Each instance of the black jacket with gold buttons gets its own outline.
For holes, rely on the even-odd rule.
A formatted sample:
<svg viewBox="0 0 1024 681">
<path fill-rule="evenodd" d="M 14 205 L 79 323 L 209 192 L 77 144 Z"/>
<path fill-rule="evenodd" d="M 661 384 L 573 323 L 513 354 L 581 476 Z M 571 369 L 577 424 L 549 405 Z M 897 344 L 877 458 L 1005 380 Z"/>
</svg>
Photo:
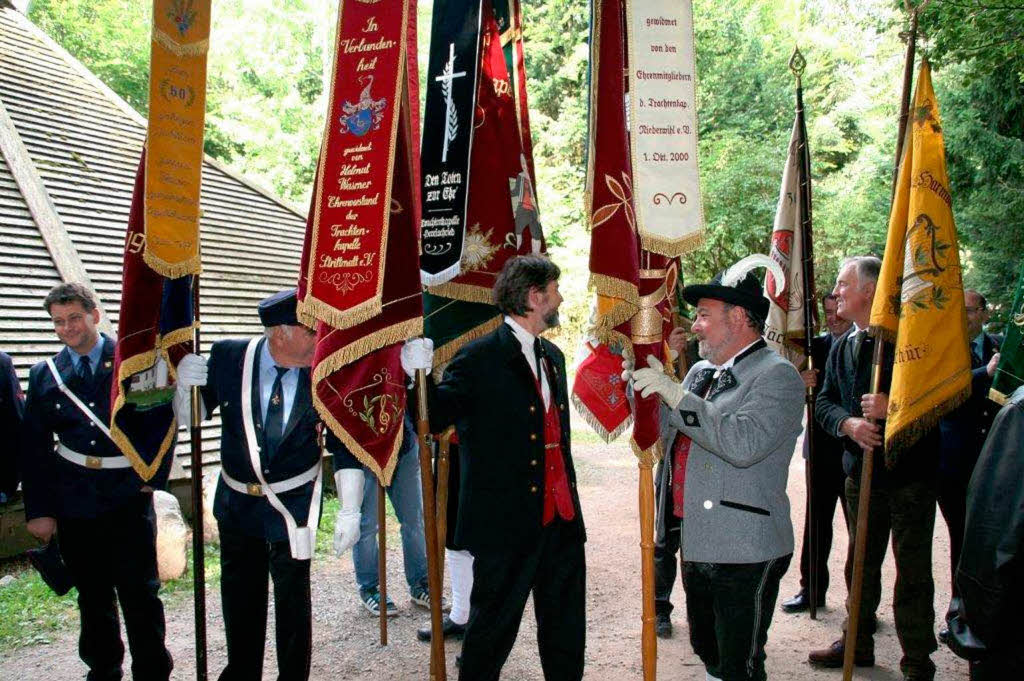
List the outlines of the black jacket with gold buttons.
<svg viewBox="0 0 1024 681">
<path fill-rule="evenodd" d="M 454 423 L 458 434 L 461 474 L 455 542 L 476 555 L 487 553 L 510 553 L 530 548 L 539 538 L 542 526 L 544 467 L 544 408 L 532 371 L 510 327 L 503 323 L 493 332 L 465 346 L 447 366 L 440 384 L 431 385 L 429 407 L 432 431 L 439 432 Z M 553 343 L 540 339 L 553 371 L 550 379 L 553 404 L 558 408 L 561 422 L 561 445 L 575 511 L 571 535 L 583 543 L 586 539 L 570 446 L 570 423 L 564 355 Z"/>
</svg>

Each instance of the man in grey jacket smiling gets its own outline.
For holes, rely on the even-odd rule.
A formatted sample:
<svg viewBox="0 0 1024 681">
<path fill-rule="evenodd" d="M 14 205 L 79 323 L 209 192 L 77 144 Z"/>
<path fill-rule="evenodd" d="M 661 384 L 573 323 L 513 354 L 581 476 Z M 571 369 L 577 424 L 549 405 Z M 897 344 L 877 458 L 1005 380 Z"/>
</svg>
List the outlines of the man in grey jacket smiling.
<svg viewBox="0 0 1024 681">
<path fill-rule="evenodd" d="M 666 375 L 657 359 L 648 357 L 648 367 L 632 372 L 634 388 L 645 397 L 657 392 L 665 403 L 670 431 L 664 441 L 676 457 L 685 457 L 683 545 L 683 576 L 691 643 L 705 665 L 708 678 L 724 681 L 758 681 L 766 679 L 764 648 L 781 578 L 789 564 L 794 545 L 786 487 L 789 465 L 801 427 L 804 384 L 795 368 L 767 347 L 761 336 L 769 305 L 752 268 L 775 265 L 763 256 L 750 256 L 714 278 L 710 284 L 687 286 L 683 295 L 698 311 L 692 331 L 698 336 L 701 361 L 693 366 L 681 384 Z"/>
</svg>

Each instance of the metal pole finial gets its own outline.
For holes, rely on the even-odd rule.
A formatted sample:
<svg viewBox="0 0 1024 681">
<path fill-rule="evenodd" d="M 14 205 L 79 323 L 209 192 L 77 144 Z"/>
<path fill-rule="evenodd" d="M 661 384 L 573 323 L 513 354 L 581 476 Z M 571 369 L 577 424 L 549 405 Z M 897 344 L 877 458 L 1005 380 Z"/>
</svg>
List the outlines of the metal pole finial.
<svg viewBox="0 0 1024 681">
<path fill-rule="evenodd" d="M 807 65 L 807 62 L 797 46 L 789 62 L 789 67 L 798 80 L 800 79 Z"/>
</svg>

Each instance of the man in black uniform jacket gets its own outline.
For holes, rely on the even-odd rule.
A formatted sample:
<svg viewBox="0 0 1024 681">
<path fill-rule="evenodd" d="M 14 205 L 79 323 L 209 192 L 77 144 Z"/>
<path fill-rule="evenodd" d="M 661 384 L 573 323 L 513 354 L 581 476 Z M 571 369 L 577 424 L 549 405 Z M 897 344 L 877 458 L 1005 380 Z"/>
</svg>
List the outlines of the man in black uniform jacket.
<svg viewBox="0 0 1024 681">
<path fill-rule="evenodd" d="M 151 489 L 166 486 L 172 457 L 168 455 L 152 480 L 145 484 L 108 435 L 114 341 L 96 330 L 100 315 L 94 296 L 81 284 L 69 283 L 54 287 L 43 302 L 59 338 L 67 346 L 51 359 L 37 364 L 30 370 L 21 459 L 27 531 L 46 543 L 56 534 L 60 551 L 77 588 L 81 625 L 78 653 L 89 668 L 88 681 L 121 680 L 124 652 L 117 609 L 120 602 L 132 657 L 132 678 L 151 680 L 168 679 L 173 663 L 164 643 L 165 625 L 156 560 L 156 523 Z M 134 442 L 144 452 L 159 442 Z M 153 428 L 153 438 L 165 435 Z"/>
<path fill-rule="evenodd" d="M 220 681 L 259 681 L 262 677 L 267 615 L 269 575 L 274 587 L 278 680 L 303 681 L 309 677 L 312 643 L 312 624 L 310 567 L 320 512 L 322 484 L 321 446 L 318 435 L 319 417 L 313 405 L 309 368 L 315 347 L 315 333 L 298 323 L 296 312 L 297 296 L 294 289 L 273 295 L 259 304 L 258 311 L 267 334 L 262 338 L 217 341 L 211 348 L 209 362 L 199 355 L 188 355 L 178 364 L 178 398 L 183 404 L 178 413 L 187 413 L 190 386 L 200 385 L 206 416 L 219 407 L 221 414 L 221 473 L 213 503 L 221 540 L 221 591 L 228 659 Z M 361 483 L 363 475 L 357 461 L 330 432 L 325 440 L 339 474 L 353 471 Z"/>
<path fill-rule="evenodd" d="M 585 636 L 585 533 L 570 450 L 568 396 L 563 355 L 554 344 L 537 336 L 558 323 L 557 309 L 562 299 L 558 291 L 559 269 L 544 256 L 520 256 L 507 262 L 494 287 L 494 303 L 507 316 L 499 329 L 465 346 L 449 364 L 440 383 L 430 389 L 431 432 L 440 432 L 453 423 L 459 435 L 461 478 L 455 541 L 474 555 L 470 614 L 464 640 L 460 678 L 466 681 L 494 681 L 498 676 L 515 640 L 527 598 L 533 592 L 541 665 L 548 681 L 578 681 L 583 675 Z M 403 368 L 409 373 L 432 366 L 432 346 L 428 340 L 416 339 L 403 347 Z"/>
<path fill-rule="evenodd" d="M 6 353 L 0 352 L 0 431 L 12 442 L 19 443 L 22 423 L 24 397 L 10 357 Z M 0 456 L 0 503 L 6 502 L 16 491 L 20 478 L 17 459 L 18 446 L 6 449 Z"/>
<path fill-rule="evenodd" d="M 811 497 L 813 503 L 812 524 L 805 521 L 800 562 L 800 590 L 794 597 L 782 602 L 781 609 L 789 614 L 810 609 L 810 533 L 813 529 L 817 571 L 816 575 L 817 607 L 825 606 L 825 595 L 829 585 L 828 561 L 833 537 L 833 519 L 837 500 L 848 525 L 848 513 L 845 501 L 845 473 L 842 466 L 843 444 L 812 418 L 809 426 L 813 426 L 815 457 L 812 468 Z M 812 339 L 811 348 L 814 368 L 811 386 L 816 398 L 822 384 L 829 351 L 835 342 L 850 329 L 853 323 L 838 316 L 836 295 L 829 293 L 821 299 L 828 331 Z M 808 459 L 808 439 L 804 437 L 804 459 Z M 809 370 L 801 372 L 807 382 Z"/>
</svg>

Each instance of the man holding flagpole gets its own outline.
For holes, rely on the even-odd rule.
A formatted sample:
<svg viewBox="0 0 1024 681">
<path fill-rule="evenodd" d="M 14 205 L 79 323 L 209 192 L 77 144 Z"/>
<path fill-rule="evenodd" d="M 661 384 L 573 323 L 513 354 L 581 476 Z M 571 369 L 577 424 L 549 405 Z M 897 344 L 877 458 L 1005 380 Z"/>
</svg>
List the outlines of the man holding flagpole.
<svg viewBox="0 0 1024 681">
<path fill-rule="evenodd" d="M 187 403 L 192 385 L 202 386 L 204 418 L 221 409 L 221 472 L 213 505 L 221 540 L 221 591 L 228 661 L 220 681 L 258 681 L 262 676 L 266 630 L 268 577 L 273 580 L 279 679 L 306 680 L 309 675 L 312 646 L 312 619 L 310 568 L 320 513 L 322 482 L 321 440 L 322 424 L 313 406 L 309 368 L 315 347 L 315 334 L 297 321 L 295 289 L 271 295 L 257 306 L 266 333 L 264 338 L 219 341 L 212 346 L 209 361 L 198 355 L 188 355 L 179 362 L 176 400 Z M 349 548 L 358 536 L 358 516 L 344 515 L 352 506 L 358 510 L 364 479 L 359 463 L 330 431 L 325 442 L 333 456 L 341 505 L 338 526 L 344 533 L 341 550 Z"/>
<path fill-rule="evenodd" d="M 448 366 L 440 383 L 430 388 L 429 401 L 432 431 L 439 432 L 454 423 L 459 437 L 462 472 L 455 540 L 473 554 L 473 592 L 463 648 L 460 678 L 469 681 L 496 681 L 514 644 L 526 602 L 532 591 L 538 626 L 537 636 L 544 676 L 549 681 L 577 681 L 583 677 L 585 637 L 585 533 L 571 453 L 564 357 L 559 349 L 539 334 L 558 324 L 558 308 L 562 300 L 558 288 L 559 268 L 544 256 L 516 256 L 507 262 L 494 286 L 494 302 L 506 317 L 496 330 L 463 347 Z M 432 367 L 433 349 L 428 340 L 409 340 L 402 352 L 403 369 L 408 373 Z"/>
</svg>

